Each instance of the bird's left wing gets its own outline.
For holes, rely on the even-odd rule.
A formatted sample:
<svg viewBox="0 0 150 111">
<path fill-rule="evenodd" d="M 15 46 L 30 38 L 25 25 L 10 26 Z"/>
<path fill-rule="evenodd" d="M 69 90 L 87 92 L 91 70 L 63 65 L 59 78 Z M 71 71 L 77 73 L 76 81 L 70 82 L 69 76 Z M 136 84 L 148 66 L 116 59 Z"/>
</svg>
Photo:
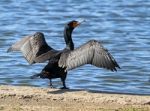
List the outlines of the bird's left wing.
<svg viewBox="0 0 150 111">
<path fill-rule="evenodd" d="M 92 40 L 84 44 L 78 48 L 72 51 L 68 52 L 62 54 L 60 59 L 59 62 L 59 66 L 65 68 L 67 69 L 65 70 L 70 70 L 83 65 L 86 64 L 91 64 L 95 66 L 108 69 L 112 71 L 117 71 L 116 67 L 120 68 L 116 61 L 115 60 L 112 56 L 108 51 L 108 50 L 103 47 L 100 42 L 99 42 L 95 40 Z"/>
</svg>

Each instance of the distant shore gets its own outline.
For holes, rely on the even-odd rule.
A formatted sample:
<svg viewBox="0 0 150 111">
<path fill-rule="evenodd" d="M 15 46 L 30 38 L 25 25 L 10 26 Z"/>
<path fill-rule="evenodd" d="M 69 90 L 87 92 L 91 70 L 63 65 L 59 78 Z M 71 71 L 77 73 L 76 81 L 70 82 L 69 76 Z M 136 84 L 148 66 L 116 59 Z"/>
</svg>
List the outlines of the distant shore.
<svg viewBox="0 0 150 111">
<path fill-rule="evenodd" d="M 16 86 L 0 85 L 0 111 L 51 111 L 150 111 L 150 96 L 131 95 L 119 94 L 109 94 L 97 92 L 88 91 L 80 90 L 63 90 L 59 89 L 41 88 L 34 87 Z"/>
</svg>

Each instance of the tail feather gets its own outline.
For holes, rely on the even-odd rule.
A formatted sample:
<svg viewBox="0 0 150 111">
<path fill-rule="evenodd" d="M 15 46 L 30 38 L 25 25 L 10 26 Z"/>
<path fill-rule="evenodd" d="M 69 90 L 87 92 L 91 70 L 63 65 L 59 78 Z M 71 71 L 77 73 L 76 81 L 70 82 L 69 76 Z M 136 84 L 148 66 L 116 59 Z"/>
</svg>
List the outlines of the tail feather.
<svg viewBox="0 0 150 111">
<path fill-rule="evenodd" d="M 40 77 L 41 73 L 37 73 L 39 74 L 35 74 L 29 77 L 32 79 L 36 79 L 34 78 Z"/>
</svg>

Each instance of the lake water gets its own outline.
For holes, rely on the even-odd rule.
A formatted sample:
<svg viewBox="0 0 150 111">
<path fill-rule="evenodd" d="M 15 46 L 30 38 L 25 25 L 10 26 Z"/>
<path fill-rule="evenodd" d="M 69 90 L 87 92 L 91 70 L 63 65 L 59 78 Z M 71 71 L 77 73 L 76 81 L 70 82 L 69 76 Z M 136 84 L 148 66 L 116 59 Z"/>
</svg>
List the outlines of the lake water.
<svg viewBox="0 0 150 111">
<path fill-rule="evenodd" d="M 101 68 L 97 68 L 93 66 L 87 65 L 81 67 L 76 69 L 69 72 L 66 82 L 67 86 L 72 89 L 79 89 L 94 90 L 108 92 L 124 93 L 141 94 L 150 94 L 150 0 L 91 0 L 83 0 L 85 1 L 77 0 L 62 0 L 58 1 L 54 0 L 41 0 L 37 1 L 31 0 L 1 0 L 0 3 L 0 72 L 0 84 L 16 85 L 44 87 L 48 87 L 49 80 L 39 79 L 35 79 L 33 80 L 29 78 L 32 75 L 41 71 L 46 64 L 46 63 L 32 65 L 32 66 L 27 63 L 20 53 L 6 53 L 6 51 L 10 45 L 26 35 L 32 34 L 35 32 L 39 31 L 44 33 L 46 40 L 51 47 L 58 49 L 63 49 L 65 46 L 63 35 L 64 24 L 69 21 L 74 19 L 83 18 L 87 20 L 80 26 L 74 30 L 73 35 L 73 39 L 76 47 L 92 39 L 101 40 L 105 48 L 107 48 L 117 61 L 122 69 L 119 69 L 118 72 L 112 72 Z M 61 83 L 59 79 L 55 79 L 53 83 L 56 88 L 61 87 Z"/>
</svg>

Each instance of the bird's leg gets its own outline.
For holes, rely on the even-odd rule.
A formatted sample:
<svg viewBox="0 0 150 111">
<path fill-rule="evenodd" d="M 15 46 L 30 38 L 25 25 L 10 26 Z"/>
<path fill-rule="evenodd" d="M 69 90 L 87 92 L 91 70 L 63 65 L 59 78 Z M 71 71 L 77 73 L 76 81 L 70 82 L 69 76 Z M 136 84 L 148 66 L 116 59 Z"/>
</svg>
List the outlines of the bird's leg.
<svg viewBox="0 0 150 111">
<path fill-rule="evenodd" d="M 50 79 L 49 78 L 50 81 L 49 86 L 52 88 L 54 88 L 52 84 L 52 80 Z"/>
<path fill-rule="evenodd" d="M 66 75 L 65 73 L 62 78 L 61 76 L 61 80 L 63 84 L 63 87 L 60 89 L 70 89 L 68 88 L 67 88 L 65 83 Z"/>
<path fill-rule="evenodd" d="M 70 89 L 66 87 L 65 80 L 62 80 L 61 78 L 62 84 L 63 82 L 63 87 L 60 88 L 62 89 Z"/>
</svg>

